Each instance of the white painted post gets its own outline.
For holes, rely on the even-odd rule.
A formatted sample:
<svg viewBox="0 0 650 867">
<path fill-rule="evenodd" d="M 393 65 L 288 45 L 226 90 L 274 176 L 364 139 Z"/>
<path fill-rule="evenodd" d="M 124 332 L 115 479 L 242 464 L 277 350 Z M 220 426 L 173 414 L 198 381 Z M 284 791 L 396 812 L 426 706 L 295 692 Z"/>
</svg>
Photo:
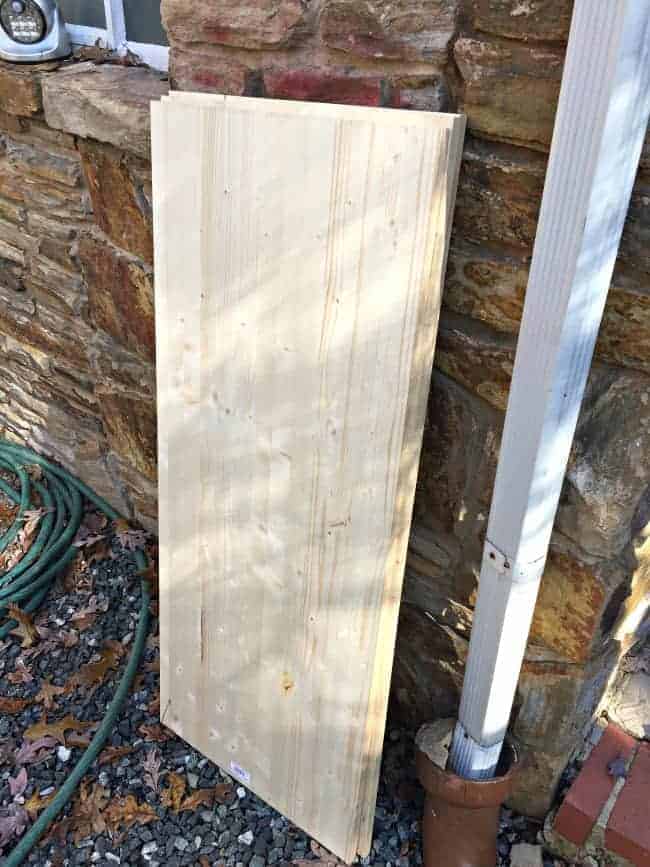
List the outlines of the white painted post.
<svg viewBox="0 0 650 867">
<path fill-rule="evenodd" d="M 124 4 L 123 0 L 104 0 L 107 31 L 109 46 L 121 54 L 126 53 L 126 43 L 127 41 L 124 8 Z"/>
<path fill-rule="evenodd" d="M 507 728 L 567 462 L 650 113 L 650 0 L 576 0 L 554 133 L 517 352 L 488 527 L 461 704 L 448 767 L 467 779 L 484 779 L 494 775 Z"/>
</svg>

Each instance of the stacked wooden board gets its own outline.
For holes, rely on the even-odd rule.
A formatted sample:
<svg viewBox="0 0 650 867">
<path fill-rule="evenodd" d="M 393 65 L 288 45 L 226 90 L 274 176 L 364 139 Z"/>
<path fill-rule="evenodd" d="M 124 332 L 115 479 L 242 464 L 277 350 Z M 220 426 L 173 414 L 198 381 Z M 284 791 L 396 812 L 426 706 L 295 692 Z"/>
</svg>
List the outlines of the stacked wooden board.
<svg viewBox="0 0 650 867">
<path fill-rule="evenodd" d="M 460 116 L 176 93 L 152 106 L 155 219 L 160 488 L 161 715 L 164 723 L 345 860 L 369 852 L 399 603 L 464 126 Z"/>
</svg>

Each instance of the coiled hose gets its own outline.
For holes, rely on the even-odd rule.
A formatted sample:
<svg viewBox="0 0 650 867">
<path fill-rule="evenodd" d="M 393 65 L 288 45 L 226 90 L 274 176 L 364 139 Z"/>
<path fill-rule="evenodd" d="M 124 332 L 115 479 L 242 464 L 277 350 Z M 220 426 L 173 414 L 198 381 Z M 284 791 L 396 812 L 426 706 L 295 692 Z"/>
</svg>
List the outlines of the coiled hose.
<svg viewBox="0 0 650 867">
<path fill-rule="evenodd" d="M 0 554 L 14 541 L 24 525 L 25 512 L 39 507 L 33 500 L 33 493 L 37 493 L 46 512 L 40 522 L 37 536 L 22 560 L 0 577 L 0 617 L 6 614 L 8 604 L 14 603 L 29 614 L 39 608 L 56 577 L 75 557 L 77 550 L 72 543 L 83 519 L 84 497 L 114 522 L 121 516 L 102 498 L 65 470 L 53 464 L 31 450 L 0 439 L 0 468 L 9 471 L 19 481 L 16 489 L 0 477 L 0 489 L 19 509 L 13 524 L 0 539 Z M 136 550 L 133 555 L 141 577 L 141 604 L 137 629 L 131 653 L 115 694 L 99 727 L 85 752 L 53 799 L 3 862 L 4 867 L 15 867 L 22 864 L 49 826 L 72 797 L 79 783 L 99 754 L 111 732 L 134 679 L 144 647 L 149 626 L 150 587 L 144 575 L 148 561 L 143 550 Z M 0 641 L 17 625 L 12 619 L 0 629 Z M 35 465 L 41 468 L 41 480 L 32 479 L 27 468 Z"/>
</svg>

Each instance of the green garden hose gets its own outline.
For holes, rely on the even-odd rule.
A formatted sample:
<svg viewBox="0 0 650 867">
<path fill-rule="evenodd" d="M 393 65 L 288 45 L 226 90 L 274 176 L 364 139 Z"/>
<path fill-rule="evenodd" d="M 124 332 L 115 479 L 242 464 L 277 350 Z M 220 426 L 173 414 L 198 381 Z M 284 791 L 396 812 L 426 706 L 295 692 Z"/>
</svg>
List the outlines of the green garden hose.
<svg viewBox="0 0 650 867">
<path fill-rule="evenodd" d="M 87 499 L 113 522 L 121 517 L 109 504 L 76 478 L 31 450 L 0 439 L 0 469 L 8 470 L 19 481 L 16 489 L 0 477 L 0 489 L 19 509 L 13 524 L 0 539 L 0 554 L 14 541 L 24 526 L 26 512 L 41 507 L 47 510 L 41 519 L 38 533 L 28 552 L 21 561 L 0 577 L 0 618 L 5 615 L 9 604 L 16 603 L 23 611 L 33 612 L 40 606 L 57 576 L 78 553 L 72 543 L 83 519 L 83 498 Z M 146 578 L 141 578 L 141 605 L 135 639 L 125 670 L 103 720 L 85 752 L 53 799 L 3 862 L 4 867 L 17 867 L 22 864 L 49 826 L 72 797 L 79 783 L 104 746 L 132 684 L 144 647 L 149 625 L 150 588 Z M 135 550 L 134 557 L 138 570 L 142 576 L 148 564 L 144 550 Z M 0 629 L 0 641 L 18 624 L 11 620 Z M 41 479 L 31 478 L 29 467 L 40 467 Z M 40 504 L 34 503 L 32 495 L 34 491 L 39 495 Z"/>
</svg>

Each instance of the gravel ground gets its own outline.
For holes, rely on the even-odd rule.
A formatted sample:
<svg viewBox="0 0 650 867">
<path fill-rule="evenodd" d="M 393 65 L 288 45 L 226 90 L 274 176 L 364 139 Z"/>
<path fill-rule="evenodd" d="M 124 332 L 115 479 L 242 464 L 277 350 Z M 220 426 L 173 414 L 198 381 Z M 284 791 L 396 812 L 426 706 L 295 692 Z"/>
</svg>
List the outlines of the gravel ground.
<svg viewBox="0 0 650 867">
<path fill-rule="evenodd" d="M 159 726 L 158 623 L 154 616 L 143 665 L 109 742 L 110 746 L 93 765 L 78 796 L 26 863 L 41 865 L 139 865 L 249 867 L 293 864 L 302 860 L 328 862 L 310 838 L 169 731 Z M 41 636 L 32 648 L 22 648 L 19 636 L 0 645 L 0 697 L 30 700 L 24 709 L 14 713 L 0 713 L 0 831 L 18 815 L 17 829 L 6 844 L 5 855 L 17 841 L 27 820 L 25 809 L 33 819 L 43 807 L 43 801 L 62 784 L 78 759 L 113 695 L 133 638 L 140 601 L 139 583 L 130 556 L 112 539 L 112 558 L 106 555 L 71 579 L 58 582 L 36 620 Z M 372 854 L 360 863 L 380 867 L 408 867 L 421 864 L 420 835 L 423 795 L 415 779 L 411 732 L 391 729 L 386 737 Z M 504 810 L 499 841 L 500 865 L 508 865 L 510 846 L 517 841 L 536 842 L 540 826 Z M 59 721 L 67 717 L 75 718 L 59 742 L 43 740 L 41 750 L 30 748 L 24 732 L 37 723 Z M 48 680 L 53 689 L 45 700 L 52 705 L 46 711 L 42 686 Z"/>
</svg>

